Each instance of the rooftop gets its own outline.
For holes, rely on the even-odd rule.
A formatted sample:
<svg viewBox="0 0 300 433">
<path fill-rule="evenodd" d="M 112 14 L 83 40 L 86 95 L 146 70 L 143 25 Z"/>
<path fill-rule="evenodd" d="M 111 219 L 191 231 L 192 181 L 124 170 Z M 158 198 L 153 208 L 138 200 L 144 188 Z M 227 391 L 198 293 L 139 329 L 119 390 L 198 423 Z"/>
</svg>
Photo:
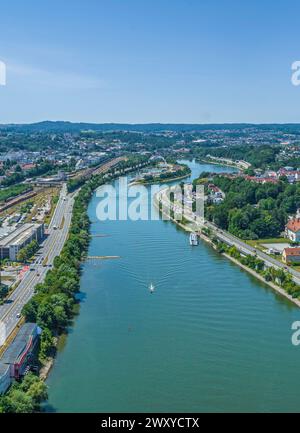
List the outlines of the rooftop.
<svg viewBox="0 0 300 433">
<path fill-rule="evenodd" d="M 9 365 L 2 362 L 1 361 L 0 359 L 0 379 L 1 377 L 6 375 L 7 371 L 10 367 Z"/>
<path fill-rule="evenodd" d="M 284 253 L 288 256 L 300 256 L 300 248 L 285 248 L 284 251 Z"/>
<path fill-rule="evenodd" d="M 300 231 L 300 218 L 295 218 L 291 220 L 287 223 L 287 229 L 293 232 L 297 232 Z"/>
<path fill-rule="evenodd" d="M 36 329 L 37 325 L 34 323 L 25 323 L 20 330 L 15 338 L 11 344 L 5 352 L 1 360 L 0 359 L 0 364 L 10 364 L 14 363 L 25 348 L 28 343 L 29 337 L 33 334 Z"/>
<path fill-rule="evenodd" d="M 16 244 L 22 244 L 23 241 L 31 234 L 33 230 L 38 228 L 41 224 L 33 223 L 27 223 L 22 225 L 12 232 L 8 234 L 8 235 L 1 238 L 0 239 L 0 247 L 8 247 L 9 245 Z"/>
</svg>

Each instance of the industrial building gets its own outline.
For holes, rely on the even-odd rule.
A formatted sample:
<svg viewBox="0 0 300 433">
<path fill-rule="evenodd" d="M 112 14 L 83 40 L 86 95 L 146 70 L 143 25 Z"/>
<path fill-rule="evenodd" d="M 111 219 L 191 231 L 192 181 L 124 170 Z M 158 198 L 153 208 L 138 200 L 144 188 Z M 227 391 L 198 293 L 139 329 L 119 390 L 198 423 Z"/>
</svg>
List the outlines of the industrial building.
<svg viewBox="0 0 300 433">
<path fill-rule="evenodd" d="M 12 379 L 10 373 L 10 365 L 4 364 L 0 361 L 0 395 L 5 393 L 10 386 L 12 382 Z"/>
<path fill-rule="evenodd" d="M 44 237 L 44 224 L 30 223 L 23 224 L 7 235 L 0 237 L 0 259 L 8 258 L 13 261 L 15 261 L 20 250 L 32 241 L 35 240 L 40 243 Z"/>
<path fill-rule="evenodd" d="M 38 186 L 55 186 L 60 185 L 67 180 L 67 176 L 65 172 L 60 170 L 57 174 L 49 177 L 42 177 L 28 180 L 29 183 Z"/>
<path fill-rule="evenodd" d="M 37 345 L 41 331 L 37 325 L 33 323 L 25 323 L 22 327 L 13 341 L 5 352 L 3 356 L 0 360 L 0 394 L 5 393 L 14 379 L 20 379 L 25 373 L 27 368 L 31 365 L 34 358 L 35 349 Z"/>
</svg>

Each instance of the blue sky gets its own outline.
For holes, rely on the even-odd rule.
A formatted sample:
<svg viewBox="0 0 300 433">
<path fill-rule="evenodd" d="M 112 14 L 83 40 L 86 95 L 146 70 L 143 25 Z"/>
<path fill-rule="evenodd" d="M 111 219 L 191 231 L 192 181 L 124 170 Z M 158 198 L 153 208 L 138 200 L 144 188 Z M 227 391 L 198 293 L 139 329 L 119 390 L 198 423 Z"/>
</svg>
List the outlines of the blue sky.
<svg viewBox="0 0 300 433">
<path fill-rule="evenodd" d="M 191 123 L 246 122 L 300 122 L 300 88 L 291 85 L 291 64 L 300 58 L 300 38 L 299 27 L 300 1 L 264 0 L 241 1 L 229 0 L 68 0 L 63 1 L 51 0 L 4 0 L 1 4 L 0 29 L 0 59 L 7 64 L 7 86 L 0 86 L 0 123 L 51 120 L 142 123 L 155 122 Z"/>
</svg>

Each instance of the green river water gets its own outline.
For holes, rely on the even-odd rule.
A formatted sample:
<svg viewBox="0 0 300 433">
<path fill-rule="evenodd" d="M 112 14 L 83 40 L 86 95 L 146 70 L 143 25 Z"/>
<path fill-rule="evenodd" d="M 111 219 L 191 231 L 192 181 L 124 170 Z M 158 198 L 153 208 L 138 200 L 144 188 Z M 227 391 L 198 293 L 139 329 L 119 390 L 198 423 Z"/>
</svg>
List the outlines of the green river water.
<svg viewBox="0 0 300 433">
<path fill-rule="evenodd" d="M 96 208 L 100 199 L 93 195 L 88 211 L 92 223 L 91 234 L 107 234 L 107 237 L 92 237 L 88 255 L 117 255 L 122 257 L 117 260 L 84 263 L 81 281 L 81 308 L 64 346 L 59 352 L 48 380 L 49 394 L 47 410 L 61 412 L 168 412 L 285 411 L 299 411 L 300 375 L 298 368 L 300 357 L 300 346 L 296 347 L 291 344 L 291 323 L 300 319 L 300 312 L 298 308 L 200 241 L 199 247 L 190 247 L 188 235 L 169 221 L 97 221 Z M 202 171 L 232 171 L 232 169 L 206 164 L 190 163 L 193 179 Z M 151 295 L 148 288 L 151 281 L 157 288 Z"/>
</svg>

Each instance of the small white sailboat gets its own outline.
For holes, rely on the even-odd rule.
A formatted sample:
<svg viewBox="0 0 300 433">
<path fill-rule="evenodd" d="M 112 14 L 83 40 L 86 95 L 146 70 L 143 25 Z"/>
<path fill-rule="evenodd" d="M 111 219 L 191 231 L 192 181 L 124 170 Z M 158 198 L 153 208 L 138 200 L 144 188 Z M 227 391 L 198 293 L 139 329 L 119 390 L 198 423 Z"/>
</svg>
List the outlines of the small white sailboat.
<svg viewBox="0 0 300 433">
<path fill-rule="evenodd" d="M 154 285 L 151 283 L 149 287 L 149 289 L 150 293 L 154 293 L 155 289 Z"/>
</svg>

